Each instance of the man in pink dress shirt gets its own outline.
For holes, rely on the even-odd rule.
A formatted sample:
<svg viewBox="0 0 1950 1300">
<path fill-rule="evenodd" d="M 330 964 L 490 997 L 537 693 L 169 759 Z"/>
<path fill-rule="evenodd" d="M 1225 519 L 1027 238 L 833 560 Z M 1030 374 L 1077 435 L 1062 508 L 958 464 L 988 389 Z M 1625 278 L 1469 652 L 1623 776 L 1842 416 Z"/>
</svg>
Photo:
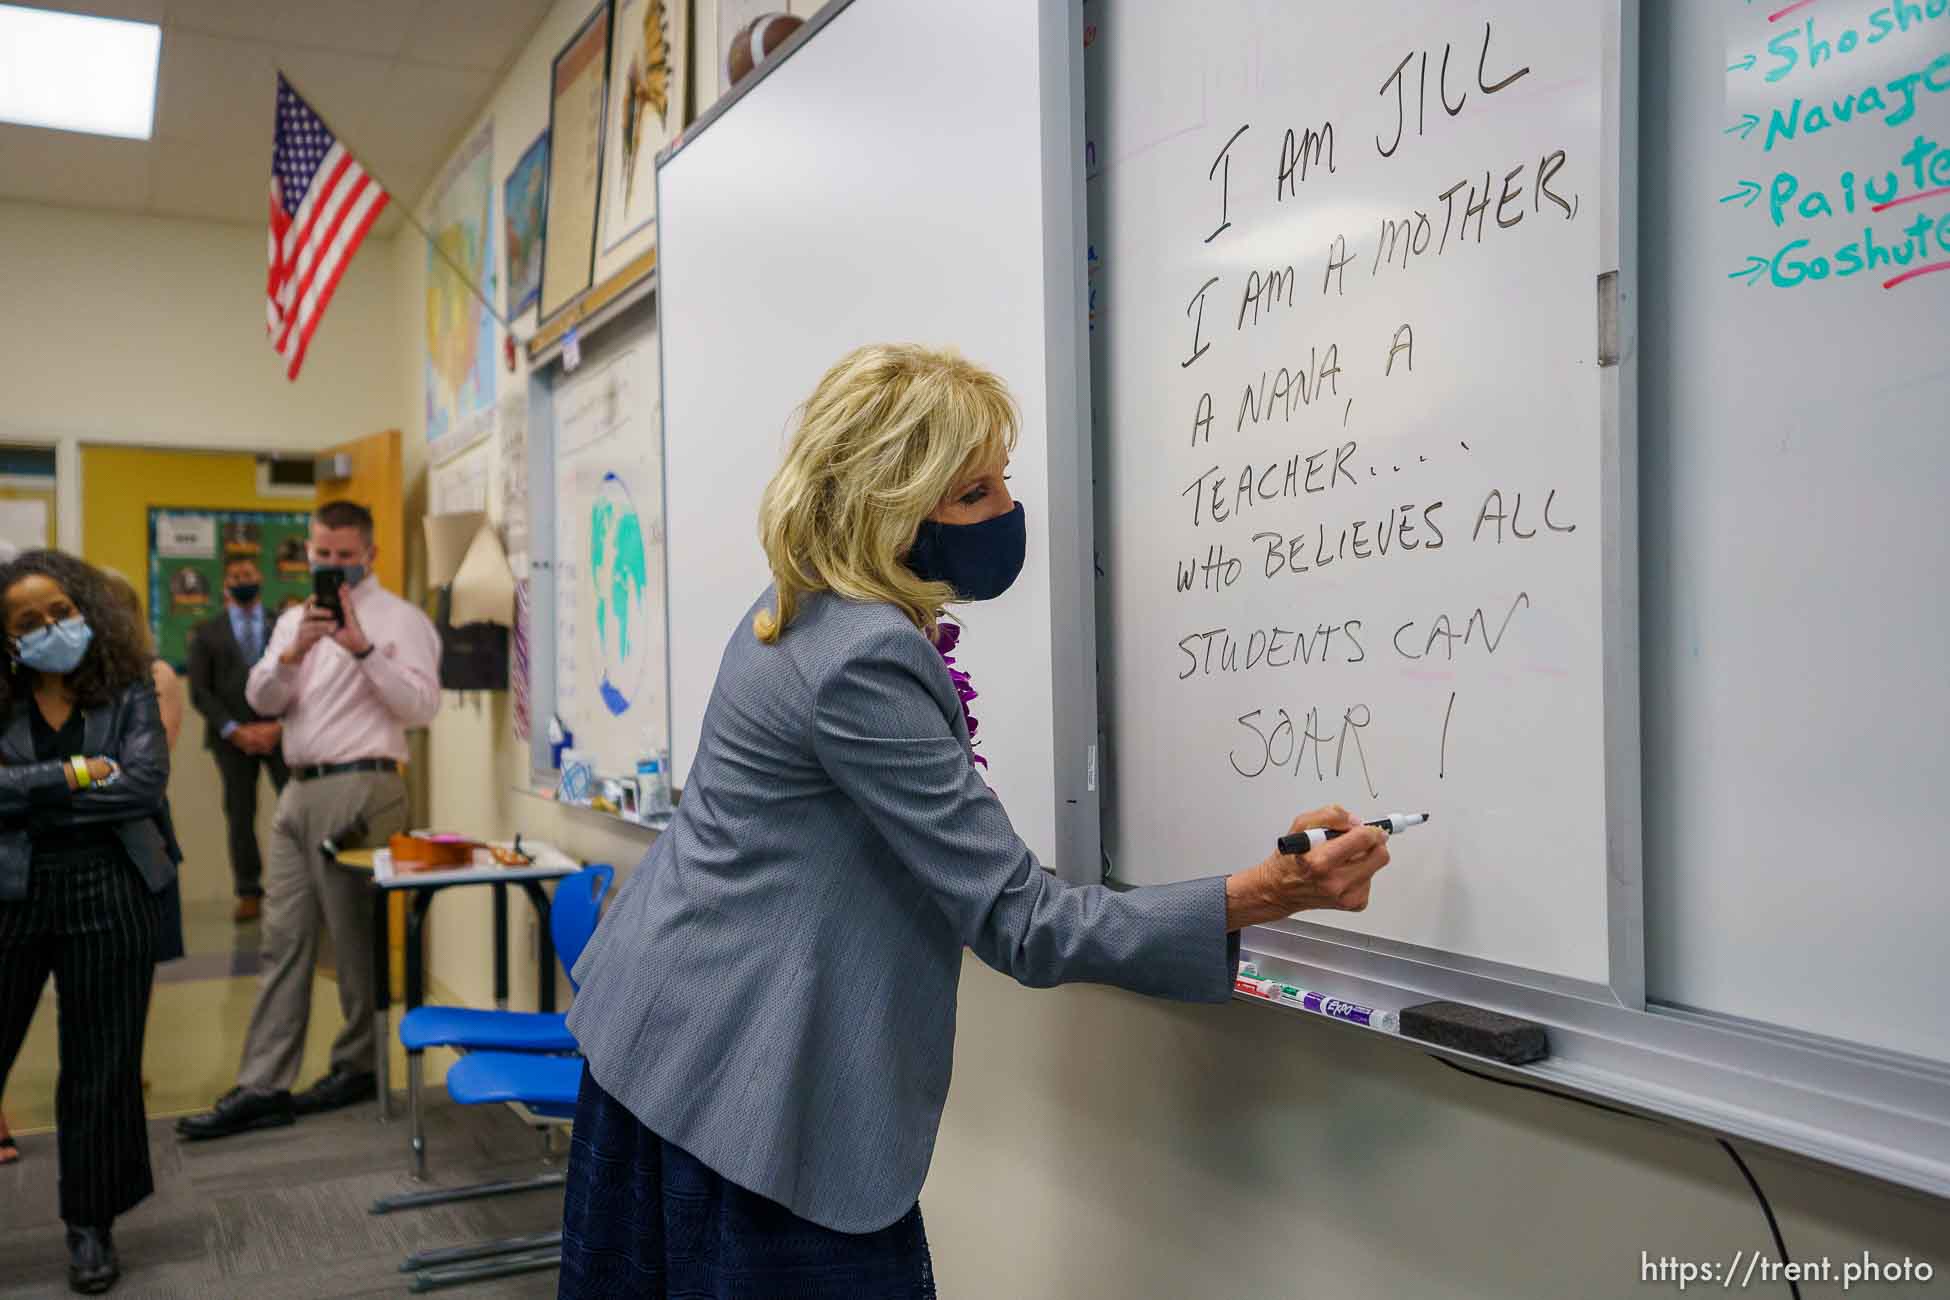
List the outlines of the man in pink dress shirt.
<svg viewBox="0 0 1950 1300">
<path fill-rule="evenodd" d="M 342 572 L 341 617 L 314 600 L 281 616 L 266 651 L 250 674 L 245 696 L 255 711 L 282 721 L 282 749 L 292 777 L 280 797 L 265 878 L 262 980 L 236 1084 L 210 1111 L 178 1121 L 180 1135 L 199 1140 L 294 1122 L 295 1116 L 337 1109 L 375 1096 L 371 919 L 364 882 L 327 860 L 320 844 L 381 845 L 408 825 L 407 792 L 400 770 L 407 756 L 406 730 L 430 724 L 440 705 L 438 636 L 429 618 L 369 576 L 375 553 L 372 516 L 362 505 L 338 500 L 317 508 L 310 531 L 312 569 Z M 343 1025 L 332 1046 L 330 1072 L 296 1097 L 292 1095 L 306 1037 L 321 919 L 333 935 Z"/>
</svg>

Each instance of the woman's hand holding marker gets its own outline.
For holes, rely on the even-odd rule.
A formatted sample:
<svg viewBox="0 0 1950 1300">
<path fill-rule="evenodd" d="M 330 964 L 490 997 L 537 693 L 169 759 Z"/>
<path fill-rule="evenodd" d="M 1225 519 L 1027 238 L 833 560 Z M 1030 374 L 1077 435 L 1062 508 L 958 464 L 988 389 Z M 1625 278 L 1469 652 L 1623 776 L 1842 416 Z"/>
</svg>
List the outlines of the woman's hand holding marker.
<svg viewBox="0 0 1950 1300">
<path fill-rule="evenodd" d="M 1282 855 L 1302 856 L 1344 832 L 1338 829 L 1316 827 L 1297 831 L 1279 837 L 1277 851 Z M 1381 818 L 1365 821 L 1365 826 L 1379 829 L 1390 835 L 1401 833 L 1413 827 L 1424 824 L 1430 820 L 1430 814 L 1424 813 L 1407 814 L 1395 813 Z"/>
<path fill-rule="evenodd" d="M 1289 831 L 1294 836 L 1316 829 L 1336 832 L 1330 839 L 1301 856 L 1276 852 L 1256 867 L 1235 874 L 1227 880 L 1227 926 L 1230 931 L 1279 919 L 1304 910 L 1362 911 L 1368 905 L 1372 877 L 1389 862 L 1388 836 L 1382 828 L 1362 825 L 1342 807 L 1334 805 L 1296 817 Z"/>
</svg>

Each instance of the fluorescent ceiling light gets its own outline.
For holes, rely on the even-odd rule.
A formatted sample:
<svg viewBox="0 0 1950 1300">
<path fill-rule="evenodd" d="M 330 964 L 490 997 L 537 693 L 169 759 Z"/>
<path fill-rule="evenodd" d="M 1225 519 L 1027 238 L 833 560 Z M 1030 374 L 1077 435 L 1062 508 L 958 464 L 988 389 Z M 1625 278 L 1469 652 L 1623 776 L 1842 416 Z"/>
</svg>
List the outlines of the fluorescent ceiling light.
<svg viewBox="0 0 1950 1300">
<path fill-rule="evenodd" d="M 0 122 L 146 140 L 152 136 L 161 32 L 157 25 L 0 4 Z"/>
</svg>

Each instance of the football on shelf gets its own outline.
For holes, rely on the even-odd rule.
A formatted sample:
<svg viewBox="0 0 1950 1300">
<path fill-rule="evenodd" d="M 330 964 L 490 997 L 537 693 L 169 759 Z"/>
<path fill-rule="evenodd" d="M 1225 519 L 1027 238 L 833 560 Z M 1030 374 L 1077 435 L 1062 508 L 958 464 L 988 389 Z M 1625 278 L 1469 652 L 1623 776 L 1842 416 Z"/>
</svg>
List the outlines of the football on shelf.
<svg viewBox="0 0 1950 1300">
<path fill-rule="evenodd" d="M 737 85 L 779 48 L 804 23 L 803 19 L 785 13 L 770 13 L 756 18 L 737 31 L 732 40 L 727 57 L 727 71 L 732 86 Z"/>
</svg>

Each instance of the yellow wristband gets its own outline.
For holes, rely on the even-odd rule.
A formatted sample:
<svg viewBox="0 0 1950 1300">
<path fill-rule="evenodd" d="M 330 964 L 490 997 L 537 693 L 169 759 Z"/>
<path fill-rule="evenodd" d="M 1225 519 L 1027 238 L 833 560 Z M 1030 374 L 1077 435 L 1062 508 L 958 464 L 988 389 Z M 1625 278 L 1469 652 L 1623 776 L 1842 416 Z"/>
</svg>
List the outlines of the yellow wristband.
<svg viewBox="0 0 1950 1300">
<path fill-rule="evenodd" d="M 86 757 L 76 756 L 69 760 L 77 781 L 77 788 L 86 788 L 94 782 Z"/>
</svg>

